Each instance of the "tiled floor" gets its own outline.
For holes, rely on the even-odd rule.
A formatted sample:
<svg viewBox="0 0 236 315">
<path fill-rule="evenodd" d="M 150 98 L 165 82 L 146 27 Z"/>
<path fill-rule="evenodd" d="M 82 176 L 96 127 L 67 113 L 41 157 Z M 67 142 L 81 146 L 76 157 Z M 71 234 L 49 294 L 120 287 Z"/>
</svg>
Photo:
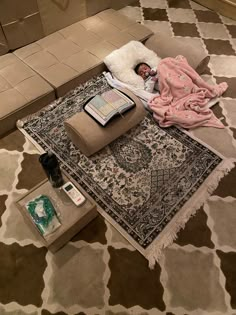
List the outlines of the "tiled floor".
<svg viewBox="0 0 236 315">
<path fill-rule="evenodd" d="M 0 166 L 1 170 L 0 185 L 0 315 L 40 314 L 45 315 L 85 314 L 124 315 L 128 314 L 151 315 L 165 314 L 171 315 L 236 314 L 236 167 L 224 178 L 209 200 L 186 225 L 173 245 L 166 249 L 163 259 L 154 270 L 149 270 L 145 259 L 111 226 L 99 217 L 80 233 L 66 246 L 55 255 L 48 253 L 26 226 L 19 212 L 12 201 L 24 193 L 43 179 L 44 175 L 39 165 L 37 150 L 18 131 L 0 140 Z M 189 0 L 141 0 L 141 6 L 137 5 L 124 8 L 120 12 L 142 23 L 156 32 L 165 32 L 173 36 L 178 36 L 193 45 L 201 45 L 211 57 L 208 72 L 205 78 L 214 82 L 226 81 L 229 85 L 229 89 L 214 110 L 218 117 L 222 117 L 226 127 L 223 131 L 212 128 L 199 128 L 192 133 L 226 156 L 236 160 L 236 22 L 218 15 Z"/>
</svg>

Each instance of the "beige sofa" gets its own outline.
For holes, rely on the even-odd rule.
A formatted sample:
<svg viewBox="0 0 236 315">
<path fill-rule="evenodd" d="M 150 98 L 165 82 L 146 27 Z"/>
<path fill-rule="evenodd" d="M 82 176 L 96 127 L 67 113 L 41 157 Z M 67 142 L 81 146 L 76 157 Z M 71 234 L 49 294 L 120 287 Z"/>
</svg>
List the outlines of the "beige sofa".
<svg viewBox="0 0 236 315">
<path fill-rule="evenodd" d="M 18 119 L 36 111 L 67 92 L 80 83 L 85 81 L 104 70 L 103 58 L 112 51 L 120 47 L 131 40 L 138 40 L 143 41 L 153 34 L 150 30 L 120 14 L 115 10 L 106 8 L 117 2 L 104 0 L 65 0 L 20 0 L 1 0 L 0 5 L 0 20 L 2 24 L 0 28 L 0 74 L 0 137 L 13 130 Z M 131 0 L 121 1 L 120 5 L 128 4 Z M 9 49 L 15 49 L 9 53 Z"/>
<path fill-rule="evenodd" d="M 107 9 L 108 5 L 115 8 L 128 4 L 134 0 L 30 0 L 0 0 L 0 21 L 2 25 L 0 29 L 0 63 L 0 137 L 13 130 L 17 120 L 40 109 L 58 97 L 62 96 L 77 85 L 102 72 L 105 68 L 103 61 L 104 57 L 114 50 L 132 40 L 138 40 L 144 42 L 147 47 L 154 50 L 161 57 L 170 56 L 174 57 L 178 54 L 184 54 L 195 69 L 205 56 L 205 51 L 196 51 L 184 45 L 183 39 L 169 38 L 165 34 L 152 36 L 152 31 L 140 24 L 120 14 L 113 8 Z M 204 67 L 208 60 L 204 59 L 201 65 L 200 70 Z M 8 49 L 14 49 L 10 53 Z"/>
<path fill-rule="evenodd" d="M 14 54 L 43 78 L 55 89 L 57 97 L 64 95 L 68 90 L 73 88 L 79 83 L 88 79 L 104 70 L 103 58 L 115 49 L 120 47 L 131 40 L 144 40 L 152 34 L 150 30 L 143 26 L 121 15 L 112 9 L 108 9 L 88 18 L 71 25 L 39 40 L 32 44 L 26 46 L 15 51 Z"/>
</svg>

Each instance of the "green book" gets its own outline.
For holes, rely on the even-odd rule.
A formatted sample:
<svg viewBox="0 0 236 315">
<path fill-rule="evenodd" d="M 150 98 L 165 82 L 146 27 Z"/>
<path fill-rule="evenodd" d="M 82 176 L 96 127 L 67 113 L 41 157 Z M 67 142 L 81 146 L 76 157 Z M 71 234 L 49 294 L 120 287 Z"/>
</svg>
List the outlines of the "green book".
<svg viewBox="0 0 236 315">
<path fill-rule="evenodd" d="M 52 233 L 61 226 L 57 213 L 50 199 L 45 195 L 41 195 L 26 203 L 26 207 L 34 223 L 38 229 L 40 233 L 44 236 L 46 236 Z"/>
</svg>

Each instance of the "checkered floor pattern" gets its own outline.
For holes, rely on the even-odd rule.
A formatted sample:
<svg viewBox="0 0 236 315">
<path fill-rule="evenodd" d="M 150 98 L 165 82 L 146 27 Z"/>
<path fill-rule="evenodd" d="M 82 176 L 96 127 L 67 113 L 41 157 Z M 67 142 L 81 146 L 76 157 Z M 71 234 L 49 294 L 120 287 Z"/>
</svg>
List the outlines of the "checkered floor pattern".
<svg viewBox="0 0 236 315">
<path fill-rule="evenodd" d="M 225 176 L 216 190 L 195 216 L 191 218 L 180 232 L 174 244 L 165 250 L 164 257 L 154 270 L 150 270 L 145 259 L 111 226 L 99 216 L 54 256 L 39 243 L 37 238 L 27 227 L 13 201 L 33 187 L 43 179 L 44 175 L 38 163 L 38 150 L 17 131 L 0 140 L 0 166 L 1 170 L 0 185 L 0 315 L 48 315 L 52 314 L 59 315 L 71 314 L 76 315 L 127 315 L 131 314 L 146 315 L 201 315 L 205 314 L 224 315 L 236 315 L 236 167 Z M 215 114 L 223 120 L 225 130 L 217 130 L 213 128 L 198 128 L 192 133 L 236 163 L 236 22 L 209 10 L 192 1 L 186 0 L 141 0 L 120 10 L 121 13 L 145 25 L 155 33 L 161 32 L 179 38 L 195 47 L 202 47 L 210 56 L 209 69 L 204 76 L 209 82 L 216 83 L 227 81 L 229 88 L 214 109 Z"/>
</svg>

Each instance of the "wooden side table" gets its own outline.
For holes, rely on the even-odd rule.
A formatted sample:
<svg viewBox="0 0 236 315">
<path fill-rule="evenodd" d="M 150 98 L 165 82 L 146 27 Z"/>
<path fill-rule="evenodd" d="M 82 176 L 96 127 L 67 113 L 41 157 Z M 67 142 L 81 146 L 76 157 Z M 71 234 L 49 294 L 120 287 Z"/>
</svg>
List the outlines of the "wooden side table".
<svg viewBox="0 0 236 315">
<path fill-rule="evenodd" d="M 25 195 L 15 202 L 24 217 L 27 218 L 26 222 L 30 227 L 33 233 L 36 233 L 43 243 L 50 251 L 55 252 L 64 245 L 75 235 L 92 220 L 98 215 L 95 202 L 91 198 L 86 192 L 73 181 L 73 182 L 77 187 L 84 195 L 86 197 L 86 201 L 80 206 L 75 206 L 73 202 L 69 198 L 62 190 L 53 188 L 48 180 L 45 180 L 31 190 Z M 33 199 L 40 195 L 44 195 L 48 196 L 56 210 L 59 216 L 59 219 L 61 223 L 61 226 L 51 234 L 44 237 L 39 231 L 26 208 L 26 204 Z M 70 180 L 65 176 L 64 176 L 65 182 Z"/>
</svg>

